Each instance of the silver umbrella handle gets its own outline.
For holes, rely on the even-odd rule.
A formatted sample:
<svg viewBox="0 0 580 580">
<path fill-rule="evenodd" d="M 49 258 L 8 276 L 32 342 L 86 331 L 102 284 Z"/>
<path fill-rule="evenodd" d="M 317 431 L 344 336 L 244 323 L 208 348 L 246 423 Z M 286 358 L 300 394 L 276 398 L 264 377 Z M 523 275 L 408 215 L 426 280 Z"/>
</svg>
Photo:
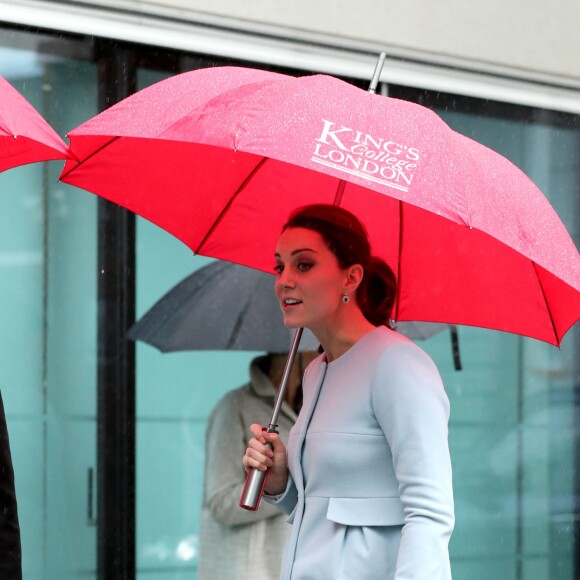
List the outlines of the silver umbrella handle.
<svg viewBox="0 0 580 580">
<path fill-rule="evenodd" d="M 304 329 L 300 328 L 296 330 L 291 348 L 287 358 L 283 374 L 278 390 L 271 419 L 269 424 L 265 431 L 271 433 L 278 433 L 277 428 L 277 423 L 282 404 L 284 400 L 287 386 L 291 370 L 296 357 L 303 330 Z M 245 509 L 253 511 L 257 510 L 262 497 L 268 471 L 262 471 L 251 467 L 248 473 L 244 487 L 239 502 L 239 506 Z M 266 445 L 272 450 L 271 444 Z"/>
</svg>

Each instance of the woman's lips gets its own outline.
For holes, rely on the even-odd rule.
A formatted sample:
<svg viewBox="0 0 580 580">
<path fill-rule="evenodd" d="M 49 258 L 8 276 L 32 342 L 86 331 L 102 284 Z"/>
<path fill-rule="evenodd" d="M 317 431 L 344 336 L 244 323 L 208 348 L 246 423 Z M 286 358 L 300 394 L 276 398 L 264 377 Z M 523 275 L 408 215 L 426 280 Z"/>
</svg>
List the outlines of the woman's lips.
<svg viewBox="0 0 580 580">
<path fill-rule="evenodd" d="M 298 299 L 290 298 L 286 298 L 281 301 L 281 306 L 283 311 L 290 311 L 299 306 L 302 304 L 302 301 Z"/>
</svg>

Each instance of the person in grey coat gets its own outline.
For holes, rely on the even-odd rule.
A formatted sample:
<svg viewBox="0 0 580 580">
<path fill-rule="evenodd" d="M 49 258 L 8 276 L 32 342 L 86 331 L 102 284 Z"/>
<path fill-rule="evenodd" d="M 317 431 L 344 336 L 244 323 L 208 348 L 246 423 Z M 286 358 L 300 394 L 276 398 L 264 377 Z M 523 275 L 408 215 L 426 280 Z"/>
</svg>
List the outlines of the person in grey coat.
<svg viewBox="0 0 580 580">
<path fill-rule="evenodd" d="M 264 505 L 257 511 L 240 510 L 237 505 L 245 483 L 245 473 L 238 459 L 247 447 L 251 434 L 246 426 L 257 417 L 268 419 L 287 356 L 273 353 L 251 360 L 249 383 L 226 394 L 212 410 L 206 428 L 204 486 L 200 533 L 200 557 L 197 576 L 198 580 L 274 580 L 278 577 L 284 545 L 291 529 L 284 515 L 273 506 Z M 297 417 L 297 412 L 301 404 L 302 365 L 308 364 L 317 353 L 306 352 L 298 354 L 298 363 L 291 374 L 286 399 L 283 404 L 279 420 L 279 432 L 286 438 Z"/>
<path fill-rule="evenodd" d="M 277 434 L 264 433 L 258 423 L 251 426 L 254 435 L 242 460 L 245 468 L 269 469 L 264 499 L 287 513 L 294 527 L 286 546 L 280 574 L 281 580 L 451 580 L 448 544 L 454 525 L 452 474 L 448 442 L 449 404 L 436 366 L 418 346 L 388 327 L 396 294 L 396 276 L 383 260 L 372 257 L 366 230 L 352 213 L 335 206 L 316 205 L 298 209 L 291 215 L 279 239 L 275 256 L 277 273 L 276 290 L 287 327 L 308 327 L 320 342 L 324 352 L 307 368 L 304 379 L 304 405 L 285 445 Z"/>
</svg>

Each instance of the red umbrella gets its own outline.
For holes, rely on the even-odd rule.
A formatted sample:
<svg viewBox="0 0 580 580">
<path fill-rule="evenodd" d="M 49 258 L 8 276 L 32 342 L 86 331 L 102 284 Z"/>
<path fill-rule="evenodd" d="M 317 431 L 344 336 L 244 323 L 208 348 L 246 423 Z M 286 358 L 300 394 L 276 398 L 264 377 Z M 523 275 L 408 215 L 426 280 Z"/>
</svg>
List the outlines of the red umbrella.
<svg viewBox="0 0 580 580">
<path fill-rule="evenodd" d="M 69 155 L 67 146 L 57 134 L 25 98 L 4 79 L 0 76 L 0 172 L 22 165 L 35 162 L 60 159 L 67 159 Z"/>
<path fill-rule="evenodd" d="M 519 169 L 497 153 L 451 130 L 433 111 L 405 101 L 370 94 L 334 78 L 322 75 L 297 78 L 258 70 L 226 67 L 204 69 L 175 76 L 141 91 L 68 133 L 75 160 L 68 160 L 60 180 L 88 190 L 128 208 L 172 233 L 196 252 L 271 272 L 275 242 L 291 209 L 312 202 L 337 203 L 359 216 L 368 228 L 374 251 L 384 257 L 398 274 L 399 289 L 395 319 L 463 324 L 514 332 L 559 345 L 566 331 L 580 318 L 580 256 L 568 233 L 542 193 Z"/>
</svg>

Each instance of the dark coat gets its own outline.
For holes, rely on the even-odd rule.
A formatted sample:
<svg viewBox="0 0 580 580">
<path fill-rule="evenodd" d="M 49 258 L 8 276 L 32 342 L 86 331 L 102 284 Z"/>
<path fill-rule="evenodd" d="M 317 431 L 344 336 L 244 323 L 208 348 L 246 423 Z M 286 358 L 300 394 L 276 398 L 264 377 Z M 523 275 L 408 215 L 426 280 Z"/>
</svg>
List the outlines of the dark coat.
<svg viewBox="0 0 580 580">
<path fill-rule="evenodd" d="M 10 450 L 9 440 L 3 403 L 0 393 L 0 579 L 5 580 L 22 580 L 21 559 L 21 544 L 14 481 L 14 476 Z"/>
</svg>

